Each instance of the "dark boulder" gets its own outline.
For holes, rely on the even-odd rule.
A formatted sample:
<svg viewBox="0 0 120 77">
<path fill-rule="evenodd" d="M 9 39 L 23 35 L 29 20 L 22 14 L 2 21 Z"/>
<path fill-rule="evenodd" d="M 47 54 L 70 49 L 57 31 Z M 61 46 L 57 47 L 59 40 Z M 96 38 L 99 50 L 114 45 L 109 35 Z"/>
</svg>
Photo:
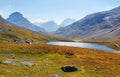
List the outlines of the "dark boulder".
<svg viewBox="0 0 120 77">
<path fill-rule="evenodd" d="M 68 72 L 74 72 L 78 70 L 79 69 L 74 66 L 64 66 L 60 68 L 63 70 L 61 71 Z"/>
<path fill-rule="evenodd" d="M 65 55 L 69 56 L 73 56 L 74 54 L 70 52 L 66 52 Z"/>
</svg>

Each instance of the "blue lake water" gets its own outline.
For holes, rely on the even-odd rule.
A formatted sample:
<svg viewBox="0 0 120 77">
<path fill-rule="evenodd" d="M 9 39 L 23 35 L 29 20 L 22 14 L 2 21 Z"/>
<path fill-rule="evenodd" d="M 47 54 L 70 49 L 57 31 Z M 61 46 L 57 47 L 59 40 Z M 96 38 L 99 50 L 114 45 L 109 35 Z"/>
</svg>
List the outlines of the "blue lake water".
<svg viewBox="0 0 120 77">
<path fill-rule="evenodd" d="M 113 52 L 117 50 L 111 48 L 104 45 L 97 44 L 93 43 L 89 43 L 79 42 L 48 42 L 47 44 L 55 45 L 66 46 L 78 47 L 85 48 L 93 49 L 97 50 L 101 50 Z"/>
</svg>

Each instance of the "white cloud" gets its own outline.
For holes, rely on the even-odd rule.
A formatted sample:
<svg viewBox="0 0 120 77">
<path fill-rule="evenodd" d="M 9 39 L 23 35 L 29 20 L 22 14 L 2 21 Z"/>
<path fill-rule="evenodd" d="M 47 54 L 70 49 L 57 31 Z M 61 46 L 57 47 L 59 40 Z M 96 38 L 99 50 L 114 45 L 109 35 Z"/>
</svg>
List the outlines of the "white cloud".
<svg viewBox="0 0 120 77">
<path fill-rule="evenodd" d="M 52 20 L 48 19 L 49 20 L 41 19 L 35 19 L 33 20 L 29 20 L 33 23 L 41 23 L 49 21 L 53 20 L 51 19 Z M 55 21 L 58 25 L 59 24 L 63 21 L 59 20 L 54 20 L 54 23 Z"/>
<path fill-rule="evenodd" d="M 64 21 L 59 19 L 55 21 L 58 25 L 62 23 L 60 22 Z"/>
</svg>

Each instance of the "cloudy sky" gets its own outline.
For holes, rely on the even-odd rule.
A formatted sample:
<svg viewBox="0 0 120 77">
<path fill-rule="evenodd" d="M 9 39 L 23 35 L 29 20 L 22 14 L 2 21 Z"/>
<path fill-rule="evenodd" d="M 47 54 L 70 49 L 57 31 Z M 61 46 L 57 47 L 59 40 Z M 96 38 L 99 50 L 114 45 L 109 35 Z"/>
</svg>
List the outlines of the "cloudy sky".
<svg viewBox="0 0 120 77">
<path fill-rule="evenodd" d="M 120 0 L 0 0 L 0 14 L 5 18 L 7 18 L 12 12 L 16 12 L 16 11 L 20 12 L 27 18 L 31 21 L 34 22 L 41 22 L 51 20 L 57 21 L 55 22 L 59 23 L 63 20 L 67 18 L 71 18 L 80 19 L 88 14 L 90 14 L 96 12 L 102 11 L 109 10 L 116 7 L 120 6 Z"/>
</svg>

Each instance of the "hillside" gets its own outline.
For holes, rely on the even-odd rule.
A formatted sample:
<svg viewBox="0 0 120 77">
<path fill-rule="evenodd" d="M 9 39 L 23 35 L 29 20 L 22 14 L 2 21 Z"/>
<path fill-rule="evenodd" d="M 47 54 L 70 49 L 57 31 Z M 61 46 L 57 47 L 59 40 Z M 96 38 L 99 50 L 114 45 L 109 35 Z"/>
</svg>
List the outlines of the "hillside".
<svg viewBox="0 0 120 77">
<path fill-rule="evenodd" d="M 30 30 L 29 30 L 19 27 L 8 22 L 4 19 L 1 17 L 0 18 L 0 41 L 14 42 L 17 43 L 41 43 L 49 41 L 49 37 L 45 37 L 41 35 L 39 35 L 41 34 Z"/>
<path fill-rule="evenodd" d="M 58 36 L 66 38 L 75 38 L 90 39 L 120 39 L 120 34 L 119 36 L 120 30 L 120 7 L 118 7 L 116 8 L 108 11 L 100 12 L 88 15 L 82 19 L 72 24 L 65 27 L 61 28 L 58 30 L 57 30 L 55 34 Z"/>
</svg>

